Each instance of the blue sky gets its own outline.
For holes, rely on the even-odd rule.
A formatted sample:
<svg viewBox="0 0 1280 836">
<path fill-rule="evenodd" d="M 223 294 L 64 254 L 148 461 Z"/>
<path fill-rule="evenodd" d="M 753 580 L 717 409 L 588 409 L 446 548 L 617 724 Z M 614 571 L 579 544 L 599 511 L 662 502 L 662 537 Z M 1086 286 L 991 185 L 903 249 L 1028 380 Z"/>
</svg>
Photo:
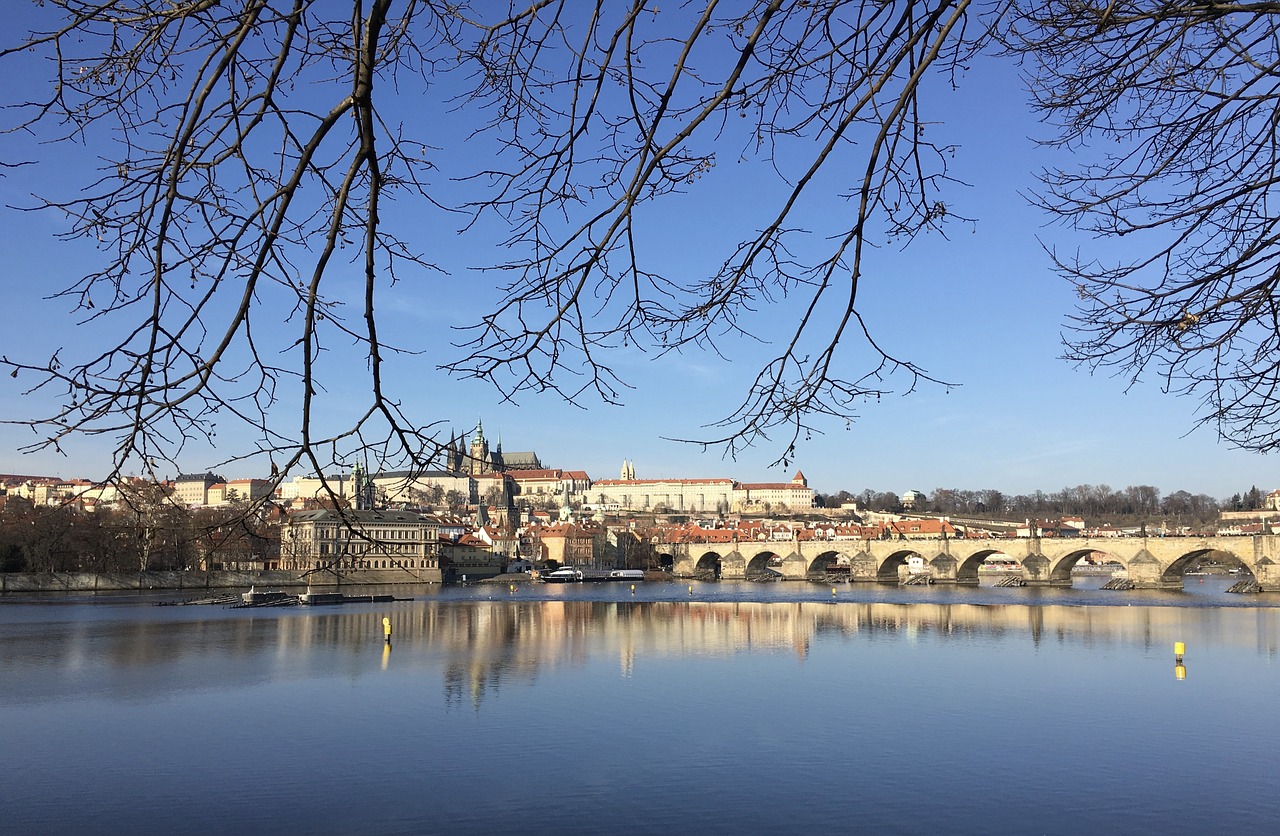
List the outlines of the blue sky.
<svg viewBox="0 0 1280 836">
<path fill-rule="evenodd" d="M 938 130 L 960 145 L 952 173 L 972 186 L 947 193 L 948 202 L 978 223 L 951 227 L 948 239 L 923 237 L 905 249 L 886 246 L 872 254 L 859 305 L 884 346 L 957 387 L 930 387 L 861 407 L 853 424 L 832 420 L 798 446 L 794 463 L 769 469 L 784 445 L 765 441 L 734 459 L 663 438 L 709 436 L 708 426 L 735 407 L 763 350 L 745 341 L 723 343 L 724 358 L 706 352 L 658 357 L 630 348 L 610 360 L 633 389 L 624 393 L 625 406 L 570 407 L 553 396 L 527 396 L 510 405 L 483 381 L 450 379 L 434 367 L 450 358 L 451 328 L 477 315 L 476 300 L 494 296 L 492 276 L 471 270 L 486 239 L 457 236 L 454 225 L 424 213 L 420 244 L 450 275 L 422 275 L 382 295 L 384 333 L 425 348 L 425 356 L 396 362 L 393 373 L 407 412 L 420 422 L 439 421 L 469 435 L 480 417 L 491 442 L 500 437 L 506 450 L 536 450 L 546 466 L 585 470 L 594 478 L 616 478 L 623 459 L 633 460 L 639 477 L 729 477 L 748 481 L 785 480 L 800 468 L 818 492 L 992 487 L 1013 494 L 1082 484 L 1147 485 L 1224 497 L 1255 485 L 1265 491 L 1277 487 L 1268 458 L 1232 449 L 1206 429 L 1193 430 L 1196 403 L 1161 394 L 1153 381 L 1126 390 L 1123 381 L 1074 368 L 1059 358 L 1064 320 L 1073 307 L 1073 291 L 1051 272 L 1039 241 L 1089 249 L 1094 244 L 1065 229 L 1047 226 L 1022 195 L 1034 185 L 1033 172 L 1057 153 L 1036 148 L 1031 137 L 1045 133 L 1030 116 L 1013 65 L 975 61 L 958 94 L 937 91 Z M 61 219 L 5 209 L 0 238 L 10 262 L 0 326 L 7 338 L 3 354 L 27 359 L 47 357 L 58 345 L 94 345 L 111 335 L 77 324 L 65 302 L 43 298 L 80 275 L 96 256 L 88 247 L 56 241 Z M 736 239 L 760 188 L 753 170 L 724 159 L 683 197 L 669 202 L 645 225 L 654 257 L 672 269 L 709 270 L 721 255 L 703 243 Z M 66 455 L 16 452 L 34 436 L 21 426 L 0 426 L 0 472 L 96 478 L 109 468 L 110 445 L 103 439 L 80 439 L 66 445 Z M 9 172 L 0 185 L 6 207 L 90 157 L 36 148 L 42 166 Z M 348 358 L 326 377 L 326 407 L 339 417 L 364 391 L 359 358 Z M 224 425 L 216 449 L 188 448 L 177 463 L 183 471 L 200 471 L 245 452 L 248 439 Z M 6 420 L 40 415 L 49 408 L 43 396 L 22 396 L 25 380 L 3 377 L 0 391 Z M 785 325 L 786 308 L 764 309 L 754 322 L 766 338 Z M 220 468 L 230 478 L 264 475 L 245 462 Z"/>
</svg>

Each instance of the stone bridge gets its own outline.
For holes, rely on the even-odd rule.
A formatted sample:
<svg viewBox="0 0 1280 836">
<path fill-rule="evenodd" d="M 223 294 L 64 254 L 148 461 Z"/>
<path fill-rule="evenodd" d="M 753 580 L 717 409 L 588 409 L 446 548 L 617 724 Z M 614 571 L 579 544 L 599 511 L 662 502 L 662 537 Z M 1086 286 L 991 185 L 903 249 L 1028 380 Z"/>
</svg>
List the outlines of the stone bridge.
<svg viewBox="0 0 1280 836">
<path fill-rule="evenodd" d="M 1024 581 L 1029 585 L 1071 586 L 1071 569 L 1085 557 L 1118 562 L 1128 571 L 1128 577 L 1138 588 L 1181 588 L 1185 569 L 1193 559 L 1221 552 L 1242 562 L 1265 591 L 1280 591 L 1280 535 L 1255 536 L 1114 538 L 1101 539 L 1067 538 L 882 540 L 744 541 L 707 543 L 654 543 L 655 551 L 679 575 L 713 574 L 723 579 L 741 579 L 764 574 L 771 569 L 794 581 L 824 575 L 834 567 L 853 581 L 898 583 L 900 567 L 918 555 L 935 583 L 978 584 L 978 567 L 989 557 L 1007 557 L 1021 562 Z"/>
</svg>

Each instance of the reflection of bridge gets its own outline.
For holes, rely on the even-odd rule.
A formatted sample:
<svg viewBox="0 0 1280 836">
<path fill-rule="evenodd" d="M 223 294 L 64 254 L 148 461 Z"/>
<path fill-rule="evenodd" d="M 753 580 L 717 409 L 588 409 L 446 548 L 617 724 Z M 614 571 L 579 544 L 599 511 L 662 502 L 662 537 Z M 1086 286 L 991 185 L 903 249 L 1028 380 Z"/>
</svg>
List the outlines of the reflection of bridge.
<svg viewBox="0 0 1280 836">
<path fill-rule="evenodd" d="M 969 540 L 965 539 L 830 541 L 750 541 L 706 543 L 654 543 L 657 554 L 670 560 L 676 574 L 716 573 L 720 578 L 739 579 L 764 574 L 771 568 L 790 580 L 824 575 L 835 567 L 854 581 L 898 582 L 900 568 L 914 555 L 923 559 L 927 571 L 937 583 L 978 584 L 978 567 L 989 557 L 1005 555 L 1021 562 L 1027 585 L 1070 586 L 1072 567 L 1085 557 L 1100 554 L 1105 560 L 1120 562 L 1138 588 L 1179 588 L 1188 563 L 1216 551 L 1232 556 L 1248 568 L 1265 591 L 1280 591 L 1280 537 L 1270 535 L 1249 537 L 1080 539 L 1030 538 L 1011 540 Z"/>
</svg>

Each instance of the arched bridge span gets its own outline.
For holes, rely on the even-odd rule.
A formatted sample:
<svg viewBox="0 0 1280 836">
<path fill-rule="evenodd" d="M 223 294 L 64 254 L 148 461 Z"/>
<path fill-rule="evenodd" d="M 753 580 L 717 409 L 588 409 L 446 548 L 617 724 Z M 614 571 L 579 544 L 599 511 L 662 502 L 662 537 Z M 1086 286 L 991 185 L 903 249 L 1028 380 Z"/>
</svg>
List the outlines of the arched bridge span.
<svg viewBox="0 0 1280 836">
<path fill-rule="evenodd" d="M 687 576 L 708 573 L 727 579 L 743 579 L 773 571 L 788 579 L 800 580 L 825 574 L 833 568 L 856 582 L 897 582 L 900 568 L 915 558 L 936 583 L 977 584 L 979 566 L 992 555 L 1006 555 L 1020 562 L 1026 584 L 1070 586 L 1072 568 L 1083 558 L 1098 552 L 1127 569 L 1129 578 L 1138 588 L 1179 588 L 1187 563 L 1212 552 L 1229 553 L 1250 570 L 1264 591 L 1280 591 L 1280 536 L 1256 536 L 1129 538 L 1026 538 L 1007 540 L 949 539 L 915 540 L 749 541 L 706 543 L 654 543 L 656 552 L 670 559 L 676 574 Z"/>
</svg>

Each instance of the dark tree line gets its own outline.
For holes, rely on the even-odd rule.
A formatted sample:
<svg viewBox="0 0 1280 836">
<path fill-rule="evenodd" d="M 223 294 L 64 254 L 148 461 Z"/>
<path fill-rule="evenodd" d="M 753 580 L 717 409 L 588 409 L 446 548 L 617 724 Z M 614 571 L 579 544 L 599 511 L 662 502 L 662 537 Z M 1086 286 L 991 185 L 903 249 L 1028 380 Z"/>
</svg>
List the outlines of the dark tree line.
<svg viewBox="0 0 1280 836">
<path fill-rule="evenodd" d="M 1028 494 L 1006 495 L 994 490 L 972 491 L 938 488 L 928 498 L 928 507 L 936 512 L 951 515 L 986 515 L 1009 518 L 1034 518 L 1076 516 L 1091 520 L 1118 518 L 1180 517 L 1190 522 L 1206 522 L 1216 518 L 1220 507 L 1219 501 L 1205 494 L 1194 494 L 1181 490 L 1162 496 L 1159 489 L 1149 485 L 1135 485 L 1116 490 L 1105 484 L 1093 485 L 1085 484 L 1049 492 L 1035 491 Z"/>
<path fill-rule="evenodd" d="M 0 507 L 0 572 L 135 572 L 141 570 L 183 570 L 221 568 L 273 557 L 279 553 L 278 529 L 242 507 L 187 510 L 166 502 L 150 505 L 122 503 L 120 508 L 86 511 L 73 504 L 40 507 L 20 497 L 8 497 Z"/>
<path fill-rule="evenodd" d="M 1220 510 L 1255 510 L 1263 508 L 1265 495 L 1256 488 L 1223 501 L 1204 494 L 1193 494 L 1182 489 L 1163 496 L 1159 489 L 1148 485 L 1138 485 L 1116 490 L 1105 484 L 1093 485 L 1086 484 L 1050 492 L 1038 491 L 1015 495 L 992 489 L 970 490 L 951 488 L 936 488 L 911 510 L 917 512 L 949 516 L 1011 520 L 1068 516 L 1078 516 L 1086 519 L 1171 517 L 1188 522 L 1207 522 L 1216 518 Z M 856 502 L 859 508 L 882 512 L 896 513 L 906 510 L 899 494 L 867 489 L 856 495 L 845 490 L 819 499 L 826 508 L 837 507 L 844 502 Z"/>
</svg>

